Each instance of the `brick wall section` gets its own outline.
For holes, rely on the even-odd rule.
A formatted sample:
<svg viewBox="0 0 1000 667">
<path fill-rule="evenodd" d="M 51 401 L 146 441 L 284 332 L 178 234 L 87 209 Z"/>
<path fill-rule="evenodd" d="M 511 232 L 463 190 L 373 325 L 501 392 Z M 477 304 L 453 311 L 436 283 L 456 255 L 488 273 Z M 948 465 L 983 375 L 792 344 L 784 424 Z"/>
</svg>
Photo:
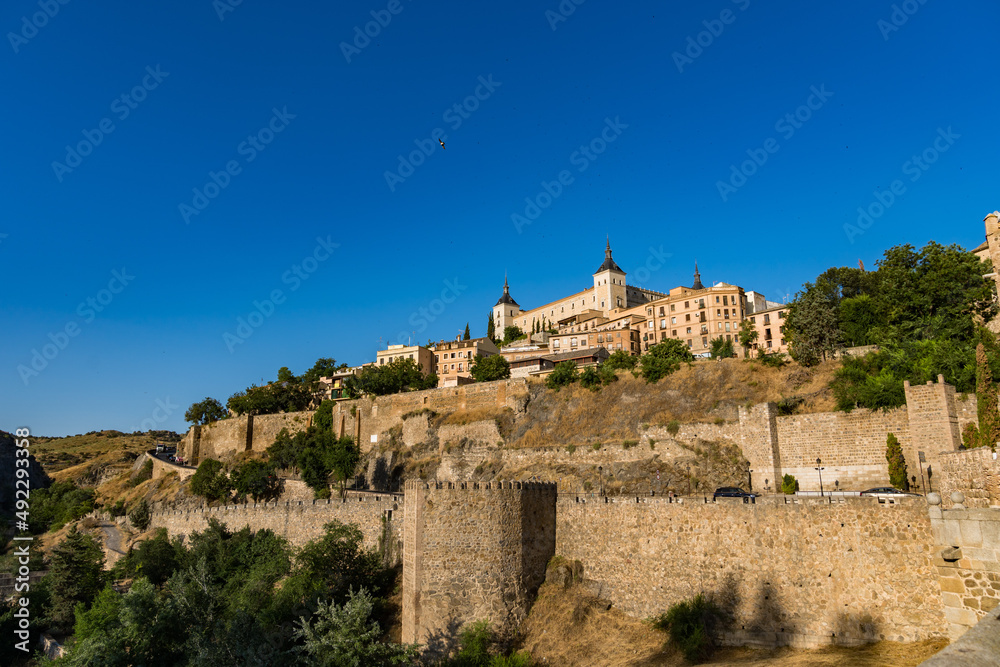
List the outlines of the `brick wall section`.
<svg viewBox="0 0 1000 667">
<path fill-rule="evenodd" d="M 940 457 L 943 452 L 957 451 L 961 443 L 959 428 L 958 402 L 954 387 L 944 383 L 943 376 L 939 375 L 938 382 L 911 386 L 908 382 L 904 383 L 910 426 L 909 446 L 904 446 L 903 452 L 910 470 L 915 470 L 919 451 L 924 451 L 926 460 L 922 467 L 930 466 L 933 472 L 940 470 Z"/>
<path fill-rule="evenodd" d="M 323 534 L 323 526 L 335 519 L 345 523 L 356 524 L 363 533 L 365 546 L 373 548 L 377 546 L 383 529 L 382 520 L 391 510 L 392 526 L 399 540 L 398 529 L 402 522 L 403 502 L 401 494 L 352 494 L 344 501 L 338 499 L 295 502 L 268 503 L 185 509 L 174 509 L 169 506 L 157 506 L 152 513 L 151 528 L 165 527 L 171 536 L 186 536 L 205 529 L 210 518 L 215 518 L 235 531 L 247 526 L 253 530 L 270 529 L 296 546 L 301 546 Z"/>
<path fill-rule="evenodd" d="M 875 499 L 855 498 L 833 503 L 817 499 L 800 504 L 723 502 L 715 503 L 671 503 L 651 498 L 613 502 L 578 502 L 574 495 L 560 495 L 557 507 L 557 555 L 582 560 L 590 587 L 625 612 L 640 619 L 664 612 L 673 604 L 702 592 L 716 594 L 735 611 L 736 623 L 727 643 L 740 644 L 817 646 L 830 643 L 850 644 L 880 639 L 916 641 L 944 634 L 943 610 L 935 574 L 930 561 L 931 529 L 926 505 L 921 499 L 882 506 Z"/>
<path fill-rule="evenodd" d="M 1000 506 L 1000 455 L 993 453 L 988 447 L 941 454 L 939 472 L 935 474 L 932 486 L 942 494 L 944 508 L 952 508 L 951 492 L 961 491 L 965 497 L 964 506 L 972 508 L 986 508 Z"/>
<path fill-rule="evenodd" d="M 802 490 L 819 490 L 820 484 L 815 461 L 817 457 L 822 458 L 824 488 L 858 491 L 888 483 L 888 468 L 885 456 L 887 433 L 892 432 L 901 442 L 904 452 L 908 451 L 910 437 L 907 409 L 901 408 L 887 412 L 856 409 L 850 413 L 821 413 L 785 416 L 776 418 L 782 473 L 796 476 Z"/>
<path fill-rule="evenodd" d="M 936 571 L 950 637 L 955 640 L 996 607 L 1000 601 L 1000 509 L 975 509 L 957 508 L 945 510 L 932 504 L 930 511 L 934 543 L 933 563 Z M 932 493 L 930 501 L 937 502 Z"/>
<path fill-rule="evenodd" d="M 501 635 L 510 636 L 526 616 L 538 587 L 544 579 L 545 566 L 555 552 L 555 485 L 509 482 L 452 484 L 409 482 L 406 487 L 406 518 L 404 528 L 403 613 L 403 642 L 424 642 L 438 632 L 453 632 L 455 628 L 477 620 L 489 620 Z"/>
</svg>

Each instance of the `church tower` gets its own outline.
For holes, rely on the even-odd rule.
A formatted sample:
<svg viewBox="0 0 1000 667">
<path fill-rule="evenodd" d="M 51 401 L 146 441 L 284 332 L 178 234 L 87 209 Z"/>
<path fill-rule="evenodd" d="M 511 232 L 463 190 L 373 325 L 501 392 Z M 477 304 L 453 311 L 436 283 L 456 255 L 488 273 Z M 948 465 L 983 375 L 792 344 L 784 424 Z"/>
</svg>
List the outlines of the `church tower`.
<svg viewBox="0 0 1000 667">
<path fill-rule="evenodd" d="M 613 261 L 609 237 L 608 239 L 605 252 L 605 261 L 593 275 L 594 279 L 594 291 L 595 299 L 592 308 L 603 311 L 606 315 L 611 309 L 627 307 L 626 283 L 626 273 Z"/>
<path fill-rule="evenodd" d="M 513 325 L 517 316 L 521 313 L 521 308 L 514 299 L 510 296 L 508 282 L 505 274 L 503 293 L 493 309 L 493 316 L 496 335 L 499 338 L 503 338 L 503 333 L 506 326 Z"/>
</svg>

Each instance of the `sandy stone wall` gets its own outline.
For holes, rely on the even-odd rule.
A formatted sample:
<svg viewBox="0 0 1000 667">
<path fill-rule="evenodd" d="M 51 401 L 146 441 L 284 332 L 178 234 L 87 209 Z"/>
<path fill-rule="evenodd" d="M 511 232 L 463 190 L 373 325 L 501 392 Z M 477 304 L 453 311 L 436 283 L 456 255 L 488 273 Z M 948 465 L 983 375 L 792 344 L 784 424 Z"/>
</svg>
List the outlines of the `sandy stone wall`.
<svg viewBox="0 0 1000 667">
<path fill-rule="evenodd" d="M 544 579 L 545 566 L 555 551 L 555 485 L 513 482 L 477 484 L 426 484 L 410 481 L 406 487 L 406 516 L 404 524 L 403 618 L 403 642 L 425 642 L 437 632 L 451 632 L 469 622 L 486 619 L 503 635 L 511 634 L 526 616 L 538 587 Z"/>
<path fill-rule="evenodd" d="M 815 470 L 817 457 L 822 458 L 824 488 L 859 491 L 888 482 L 888 468 L 885 456 L 887 433 L 894 433 L 906 452 L 910 447 L 909 424 L 906 408 L 902 408 L 886 412 L 857 409 L 849 413 L 820 413 L 777 417 L 776 421 L 781 459 L 782 474 L 794 474 L 803 490 L 819 489 L 819 471 Z"/>
<path fill-rule="evenodd" d="M 253 418 L 252 449 L 259 451 L 264 450 L 273 443 L 279 431 L 286 428 L 292 434 L 306 430 L 312 423 L 314 411 L 297 412 L 263 415 L 258 415 Z"/>
<path fill-rule="evenodd" d="M 944 614 L 931 558 L 931 525 L 923 500 L 881 505 L 875 499 L 859 498 L 836 502 L 806 501 L 801 504 L 724 502 L 714 503 L 673 503 L 645 498 L 603 503 L 561 494 L 557 507 L 557 555 L 582 560 L 591 587 L 624 611 L 640 618 L 662 613 L 673 604 L 702 592 L 714 594 L 735 613 L 736 622 L 728 643 L 819 645 L 834 643 L 850 644 L 883 638 L 899 641 L 915 641 L 945 634 Z"/>
<path fill-rule="evenodd" d="M 995 454 L 987 448 L 975 449 L 948 453 L 940 456 L 940 471 L 934 477 L 933 487 L 942 494 L 944 507 L 948 508 L 952 507 L 951 493 L 955 491 L 962 492 L 965 497 L 964 506 L 972 508 L 984 508 L 1000 506 L 1000 454 Z"/>
<path fill-rule="evenodd" d="M 1000 599 L 1000 509 L 968 509 L 953 503 L 953 509 L 942 510 L 940 506 L 931 504 L 930 511 L 934 542 L 933 564 L 937 573 L 950 637 L 954 639 L 960 636 L 998 606 Z M 928 501 L 936 503 L 940 501 L 932 493 Z"/>
<path fill-rule="evenodd" d="M 365 546 L 376 548 L 383 531 L 383 516 L 387 518 L 400 539 L 398 526 L 402 524 L 403 502 L 400 494 L 350 494 L 345 501 L 340 499 L 239 505 L 190 509 L 174 509 L 169 506 L 156 506 L 152 511 L 151 528 L 165 527 L 171 536 L 179 535 L 186 536 L 205 529 L 210 518 L 215 518 L 235 531 L 247 526 L 253 530 L 270 529 L 296 546 L 301 546 L 323 534 L 323 526 L 333 520 L 357 525 L 363 533 Z"/>
<path fill-rule="evenodd" d="M 177 473 L 182 481 L 192 476 L 196 470 L 191 467 L 174 464 L 166 462 L 145 452 L 135 464 L 140 466 L 144 464 L 147 459 L 153 461 L 153 478 L 161 477 L 169 473 L 173 472 Z"/>
</svg>

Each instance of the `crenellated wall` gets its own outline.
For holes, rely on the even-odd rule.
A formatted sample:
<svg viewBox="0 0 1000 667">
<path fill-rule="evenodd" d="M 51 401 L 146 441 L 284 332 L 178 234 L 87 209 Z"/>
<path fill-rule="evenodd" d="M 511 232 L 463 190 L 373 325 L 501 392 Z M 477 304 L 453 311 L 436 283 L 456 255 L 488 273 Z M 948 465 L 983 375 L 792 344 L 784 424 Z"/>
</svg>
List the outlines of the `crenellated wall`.
<svg viewBox="0 0 1000 667">
<path fill-rule="evenodd" d="M 981 508 L 1000 507 L 1000 455 L 986 447 L 948 453 L 940 456 L 940 470 L 934 477 L 933 487 L 941 492 L 943 497 L 943 507 L 948 508 L 952 507 L 951 492 L 962 492 L 965 498 L 964 505 L 970 508 Z"/>
<path fill-rule="evenodd" d="M 701 593 L 713 594 L 736 618 L 728 644 L 819 646 L 826 644 L 853 644 L 882 639 L 914 641 L 945 635 L 945 621 L 936 576 L 931 564 L 931 524 L 922 498 L 881 505 L 874 498 L 818 499 L 786 504 L 782 497 L 747 505 L 737 500 L 705 503 L 700 500 L 677 502 L 658 498 L 592 499 L 563 493 L 557 503 L 556 554 L 583 562 L 585 580 L 593 591 L 627 613 L 642 618 L 665 612 L 672 605 Z"/>
<path fill-rule="evenodd" d="M 383 518 L 391 523 L 390 528 L 398 533 L 403 511 L 403 499 L 401 494 L 349 494 L 346 499 L 292 501 L 279 503 L 259 503 L 189 509 L 176 509 L 169 505 L 153 506 L 150 528 L 166 528 L 171 536 L 186 536 L 206 528 L 209 520 L 213 518 L 226 525 L 233 531 L 248 527 L 252 530 L 268 529 L 289 540 L 293 545 L 300 546 L 323 535 L 323 526 L 333 520 L 357 525 L 363 533 L 365 546 L 376 548 L 383 533 Z"/>
</svg>

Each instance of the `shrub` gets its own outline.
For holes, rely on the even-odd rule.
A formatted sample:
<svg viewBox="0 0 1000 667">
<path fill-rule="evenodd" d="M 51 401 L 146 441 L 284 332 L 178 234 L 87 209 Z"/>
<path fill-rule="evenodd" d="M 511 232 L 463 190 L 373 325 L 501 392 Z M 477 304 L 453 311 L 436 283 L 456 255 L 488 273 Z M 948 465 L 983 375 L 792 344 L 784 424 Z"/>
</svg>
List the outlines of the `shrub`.
<svg viewBox="0 0 1000 667">
<path fill-rule="evenodd" d="M 571 444 L 567 445 L 566 449 L 569 454 L 573 454 L 575 452 L 576 448 L 575 444 Z"/>
<path fill-rule="evenodd" d="M 721 418 L 722 417 L 719 417 L 715 418 L 714 423 L 716 425 L 721 425 L 725 424 L 725 419 Z"/>
<path fill-rule="evenodd" d="M 767 353 L 761 352 L 758 358 L 761 363 L 769 367 L 780 368 L 787 364 L 788 362 L 784 353 Z"/>
<path fill-rule="evenodd" d="M 683 601 L 674 605 L 665 613 L 654 619 L 654 626 L 668 633 L 670 643 L 679 649 L 688 661 L 695 662 L 707 659 L 711 654 L 714 648 L 713 636 L 718 630 L 724 617 L 721 609 L 702 594 L 698 594 L 693 600 Z"/>
<path fill-rule="evenodd" d="M 785 474 L 782 479 L 781 486 L 782 493 L 789 495 L 796 493 L 799 489 L 799 484 L 796 478 L 790 474 Z"/>
<path fill-rule="evenodd" d="M 655 439 L 649 439 L 649 445 L 651 449 L 655 449 L 655 446 L 657 442 Z"/>
<path fill-rule="evenodd" d="M 625 440 L 621 443 L 624 449 L 629 449 L 637 445 L 639 441 L 633 440 Z"/>
<path fill-rule="evenodd" d="M 218 501 L 228 498 L 231 485 L 221 462 L 213 459 L 206 459 L 200 465 L 191 479 L 191 492 L 203 497 L 210 501 Z"/>
<path fill-rule="evenodd" d="M 595 451 L 599 451 L 602 447 L 602 443 L 598 442 L 597 442 L 592 445 L 592 449 Z"/>
<path fill-rule="evenodd" d="M 126 509 L 124 500 L 118 500 L 115 504 L 108 508 L 109 514 L 113 517 L 120 517 L 126 515 Z"/>
<path fill-rule="evenodd" d="M 128 520 L 134 527 L 140 531 L 145 531 L 148 527 L 151 520 L 151 516 L 148 504 L 145 499 L 141 499 L 128 514 Z"/>
<path fill-rule="evenodd" d="M 685 344 L 676 339 L 669 339 L 652 346 L 647 353 L 641 356 L 639 360 L 640 373 L 647 383 L 655 383 L 679 369 L 682 362 L 693 362 L 693 356 Z"/>
<path fill-rule="evenodd" d="M 675 419 L 670 421 L 667 425 L 667 430 L 672 436 L 676 436 L 680 429 L 680 425 L 678 420 Z"/>
<path fill-rule="evenodd" d="M 29 502 L 30 512 L 28 521 L 31 532 L 35 534 L 43 533 L 49 530 L 57 530 L 67 523 L 83 517 L 95 508 L 95 491 L 91 489 L 83 489 L 76 486 L 72 481 L 56 482 L 47 488 L 32 489 Z"/>
<path fill-rule="evenodd" d="M 130 485 L 134 487 L 153 478 L 153 463 L 151 459 L 147 459 L 135 476 L 130 481 Z"/>
<path fill-rule="evenodd" d="M 569 385 L 578 380 L 577 368 L 575 362 L 569 361 L 565 361 L 557 364 L 552 372 L 546 379 L 546 387 L 558 391 L 561 387 Z"/>
</svg>

